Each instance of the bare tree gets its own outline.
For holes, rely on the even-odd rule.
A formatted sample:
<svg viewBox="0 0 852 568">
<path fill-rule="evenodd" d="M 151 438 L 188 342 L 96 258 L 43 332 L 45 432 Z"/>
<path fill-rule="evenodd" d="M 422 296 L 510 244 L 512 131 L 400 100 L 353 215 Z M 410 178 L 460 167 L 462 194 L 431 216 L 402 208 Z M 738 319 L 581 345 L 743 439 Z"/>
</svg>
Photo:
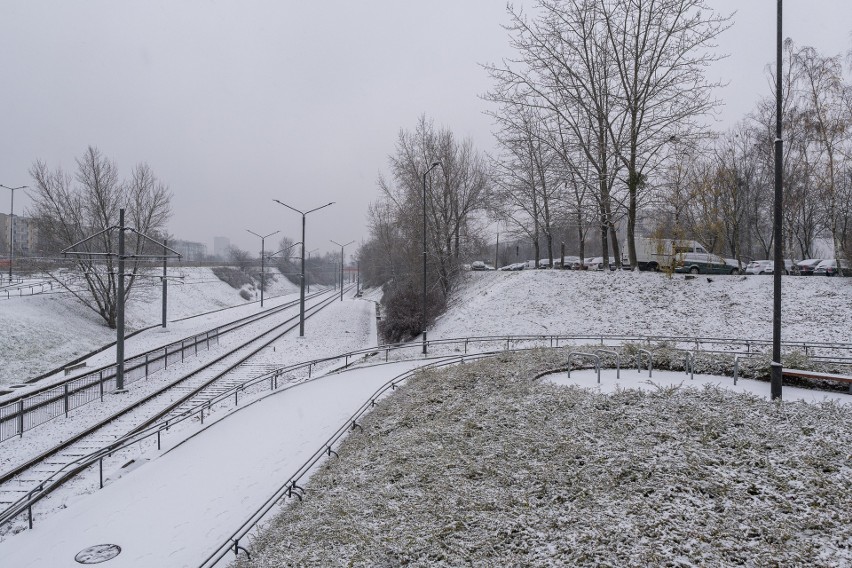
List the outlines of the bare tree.
<svg viewBox="0 0 852 568">
<path fill-rule="evenodd" d="M 228 255 L 231 262 L 235 265 L 243 272 L 247 272 L 250 268 L 253 262 L 252 256 L 249 252 L 234 245 L 231 245 L 228 250 Z"/>
<path fill-rule="evenodd" d="M 159 181 L 146 163 L 136 165 L 129 181 L 120 181 L 116 164 L 101 154 L 97 148 L 90 146 L 77 161 L 77 172 L 74 179 L 59 168 L 51 171 L 44 162 L 38 161 L 29 170 L 34 181 L 32 214 L 37 220 L 40 233 L 53 250 L 64 249 L 90 236 L 95 237 L 80 245 L 80 252 L 93 253 L 74 259 L 86 284 L 86 293 L 67 285 L 67 290 L 89 308 L 98 313 L 111 328 L 116 326 L 117 288 L 117 259 L 113 256 L 93 254 L 116 252 L 116 230 L 120 209 L 127 209 L 127 222 L 136 232 L 127 232 L 126 251 L 129 257 L 125 265 L 125 301 L 131 294 L 142 263 L 137 257 L 156 246 L 136 233 L 153 235 L 164 231 L 166 222 L 170 215 L 170 193 L 165 185 Z"/>
<path fill-rule="evenodd" d="M 410 259 L 422 242 L 422 210 L 425 205 L 427 221 L 426 247 L 430 268 L 435 277 L 432 281 L 446 298 L 466 244 L 472 241 L 479 230 L 476 214 L 484 209 L 484 201 L 489 183 L 486 162 L 474 149 L 471 140 L 458 141 L 449 129 L 436 130 L 431 122 L 422 115 L 414 132 L 400 131 L 396 153 L 390 156 L 391 178 L 379 177 L 378 183 L 384 199 L 390 204 L 396 228 L 408 243 Z M 442 164 L 426 180 L 425 204 L 423 202 L 423 174 L 435 160 Z M 411 272 L 416 275 L 416 263 Z"/>
</svg>

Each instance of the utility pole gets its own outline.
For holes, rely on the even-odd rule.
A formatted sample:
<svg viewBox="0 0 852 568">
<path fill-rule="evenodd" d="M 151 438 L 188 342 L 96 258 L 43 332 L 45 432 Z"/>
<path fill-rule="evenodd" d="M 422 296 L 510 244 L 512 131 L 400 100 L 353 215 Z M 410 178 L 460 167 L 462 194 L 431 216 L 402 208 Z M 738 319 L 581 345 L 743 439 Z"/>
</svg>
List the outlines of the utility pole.
<svg viewBox="0 0 852 568">
<path fill-rule="evenodd" d="M 782 0 L 777 1 L 777 47 L 776 82 L 776 136 L 775 140 L 774 221 L 773 231 L 774 235 L 773 313 L 773 341 L 771 371 L 770 381 L 771 385 L 771 400 L 780 400 L 782 396 L 783 371 L 781 361 L 781 277 L 785 267 L 783 257 L 782 228 L 783 212 L 783 150 L 782 127 L 782 66 L 783 62 L 782 9 Z"/>
<path fill-rule="evenodd" d="M 124 315 L 125 285 L 124 281 L 125 255 L 125 227 L 124 222 L 125 210 L 120 208 L 118 243 L 118 263 L 117 286 L 118 290 L 117 307 L 117 328 L 116 361 L 117 365 L 116 378 L 117 387 L 116 392 L 124 392 Z"/>
<path fill-rule="evenodd" d="M 163 264 L 162 287 L 162 329 L 167 327 L 167 259 L 166 253 L 167 247 L 167 240 L 164 239 L 163 244 Z"/>
<path fill-rule="evenodd" d="M 143 259 L 152 260 L 165 259 L 169 254 L 147 256 L 141 255 L 127 255 L 125 249 L 125 231 L 131 231 L 139 237 L 173 253 L 175 257 L 180 258 L 180 254 L 166 246 L 165 240 L 162 244 L 139 232 L 134 227 L 125 227 L 125 209 L 121 208 L 119 212 L 119 225 L 111 226 L 72 245 L 61 252 L 65 256 L 70 255 L 90 257 L 94 256 L 117 257 L 116 286 L 117 290 L 116 307 L 116 388 L 115 393 L 126 392 L 124 386 L 124 352 L 125 318 L 125 260 L 130 257 L 136 261 Z M 73 250 L 99 236 L 118 229 L 118 252 L 96 252 Z"/>
<path fill-rule="evenodd" d="M 333 240 L 329 241 L 341 247 L 339 282 L 340 286 L 340 301 L 344 300 L 343 299 L 344 271 L 344 247 L 349 245 L 355 242 L 354 240 L 349 242 L 345 244 L 340 244 Z"/>
<path fill-rule="evenodd" d="M 261 295 L 260 306 L 262 309 L 264 300 L 265 278 L 265 265 L 264 260 L 265 242 L 265 238 L 271 236 L 280 232 L 281 231 L 276 231 L 272 233 L 262 236 L 252 231 L 247 229 L 247 233 L 248 232 L 260 238 L 262 246 L 261 251 Z"/>
<path fill-rule="evenodd" d="M 10 187 L 0 184 L 1 187 L 11 190 L 10 224 L 9 257 L 9 272 L 8 272 L 10 284 L 12 279 L 12 272 L 14 257 L 14 249 L 13 245 L 14 241 L 14 194 L 15 190 L 28 188 L 29 186 Z"/>
<path fill-rule="evenodd" d="M 330 202 L 326 204 L 304 212 L 294 208 L 284 203 L 277 199 L 272 200 L 285 207 L 298 213 L 302 216 L 302 238 L 301 257 L 300 300 L 300 337 L 304 337 L 304 322 L 305 278 L 305 228 L 306 224 L 305 219 L 308 214 L 319 210 L 334 204 L 334 202 Z"/>
</svg>

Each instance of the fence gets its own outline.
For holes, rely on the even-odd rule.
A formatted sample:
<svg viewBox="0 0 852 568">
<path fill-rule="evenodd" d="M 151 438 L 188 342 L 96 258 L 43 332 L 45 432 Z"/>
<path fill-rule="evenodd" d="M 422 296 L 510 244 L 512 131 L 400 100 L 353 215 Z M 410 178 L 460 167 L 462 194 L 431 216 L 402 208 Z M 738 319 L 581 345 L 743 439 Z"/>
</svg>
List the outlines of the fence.
<svg viewBox="0 0 852 568">
<path fill-rule="evenodd" d="M 34 394 L 0 406 L 0 443 L 15 436 L 22 436 L 24 432 L 60 416 L 67 416 L 70 411 L 96 400 L 103 400 L 104 394 L 116 390 L 116 365 L 114 364 L 93 371 L 84 375 Z M 125 384 L 130 384 L 196 354 L 200 351 L 209 349 L 211 344 L 218 345 L 219 330 L 212 330 L 168 345 L 157 350 L 126 359 L 124 377 Z"/>
</svg>

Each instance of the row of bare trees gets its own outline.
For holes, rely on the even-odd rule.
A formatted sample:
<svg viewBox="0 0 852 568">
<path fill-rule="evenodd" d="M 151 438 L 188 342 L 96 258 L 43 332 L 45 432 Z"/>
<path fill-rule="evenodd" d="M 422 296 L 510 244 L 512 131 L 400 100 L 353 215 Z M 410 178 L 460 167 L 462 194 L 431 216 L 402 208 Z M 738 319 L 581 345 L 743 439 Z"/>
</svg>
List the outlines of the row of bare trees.
<svg viewBox="0 0 852 568">
<path fill-rule="evenodd" d="M 461 263 L 468 257 L 469 251 L 481 249 L 483 242 L 481 234 L 484 218 L 484 207 L 489 186 L 488 164 L 484 157 L 476 151 L 470 139 L 460 140 L 448 129 L 436 127 L 423 115 L 413 131 L 402 130 L 397 139 L 395 153 L 389 156 L 389 174 L 378 176 L 379 199 L 370 206 L 368 217 L 370 239 L 360 247 L 358 254 L 365 285 L 385 285 L 387 306 L 397 306 L 387 312 L 385 336 L 394 342 L 418 335 L 423 315 L 418 293 L 422 284 L 423 250 L 424 246 L 423 221 L 424 213 L 426 218 L 425 244 L 427 267 L 427 317 L 433 317 L 442 309 Z M 438 165 L 427 172 L 437 161 Z"/>
<path fill-rule="evenodd" d="M 811 47 L 798 47 L 789 40 L 784 44 L 783 93 L 784 163 L 783 250 L 786 257 L 811 258 L 817 255 L 816 244 L 819 236 L 829 240 L 833 258 L 852 258 L 852 89 L 852 85 L 844 78 L 842 57 L 822 55 Z M 775 99 L 771 97 L 759 102 L 753 112 L 733 128 L 698 144 L 693 140 L 671 144 L 665 167 L 660 170 L 655 199 L 655 220 L 660 233 L 672 236 L 692 235 L 716 250 L 734 257 L 770 258 L 776 244 L 773 240 L 774 151 Z"/>
<path fill-rule="evenodd" d="M 705 68 L 719 57 L 713 53 L 715 38 L 730 25 L 730 16 L 720 15 L 703 0 L 537 0 L 530 14 L 508 7 L 510 40 L 518 57 L 485 67 L 495 83 L 486 98 L 493 102 L 500 153 L 494 159 L 500 197 L 493 202 L 495 215 L 535 242 L 543 236 L 549 258 L 553 259 L 552 227 L 567 224 L 575 226 L 581 249 L 589 229 L 599 234 L 602 251 L 609 251 L 619 265 L 622 255 L 616 227 L 627 222 L 627 251 L 631 266 L 636 266 L 635 234 L 639 211 L 652 197 L 649 180 L 664 159 L 670 141 L 700 138 L 707 130 L 702 120 L 719 104 L 712 96 L 714 85 L 705 79 Z"/>
</svg>

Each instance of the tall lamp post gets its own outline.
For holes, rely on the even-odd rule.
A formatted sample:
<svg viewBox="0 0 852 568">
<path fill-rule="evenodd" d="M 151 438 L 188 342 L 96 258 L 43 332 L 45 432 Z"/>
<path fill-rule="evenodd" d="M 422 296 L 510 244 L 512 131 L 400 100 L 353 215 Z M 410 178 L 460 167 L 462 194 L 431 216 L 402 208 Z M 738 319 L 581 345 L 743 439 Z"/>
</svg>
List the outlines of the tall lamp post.
<svg viewBox="0 0 852 568">
<path fill-rule="evenodd" d="M 10 252 L 9 263 L 9 278 L 11 283 L 12 273 L 12 268 L 14 256 L 14 250 L 13 246 L 14 238 L 14 194 L 15 190 L 29 188 L 25 185 L 16 187 L 11 187 L 0 184 L 1 187 L 11 190 L 11 196 L 10 219 L 9 221 L 10 225 L 10 235 L 9 248 Z"/>
<path fill-rule="evenodd" d="M 783 192 L 783 177 L 782 173 L 783 163 L 782 116 L 782 64 L 783 60 L 782 13 L 782 0 L 777 0 L 777 47 L 776 82 L 776 137 L 774 142 L 775 148 L 774 215 L 773 237 L 774 241 L 773 308 L 773 344 L 770 382 L 771 386 L 771 400 L 782 399 L 782 383 L 783 375 L 782 371 L 780 338 L 781 334 L 781 276 L 784 270 L 782 238 Z"/>
<path fill-rule="evenodd" d="M 344 300 L 343 299 L 343 283 L 344 257 L 344 247 L 349 245 L 355 242 L 354 240 L 349 242 L 345 244 L 340 244 L 333 240 L 329 240 L 334 244 L 340 246 L 341 252 L 340 277 L 340 301 Z"/>
<path fill-rule="evenodd" d="M 423 355 L 427 355 L 426 305 L 427 307 L 427 240 L 426 193 L 426 179 L 428 175 L 433 169 L 442 164 L 438 161 L 434 161 L 431 165 L 423 174 L 422 211 L 423 230 L 422 237 L 423 242 L 422 257 L 423 280 L 422 285 L 422 312 L 421 317 L 422 339 L 422 351 Z"/>
<path fill-rule="evenodd" d="M 330 202 L 326 204 L 304 212 L 284 203 L 277 199 L 272 199 L 281 205 L 298 213 L 302 216 L 302 243 L 301 266 L 300 289 L 300 337 L 304 337 L 304 311 L 305 289 L 305 218 L 308 214 L 334 204 L 334 202 Z"/>
<path fill-rule="evenodd" d="M 261 296 L 260 305 L 262 309 L 264 301 L 265 275 L 265 265 L 264 261 L 265 257 L 264 253 L 265 249 L 265 238 L 276 234 L 281 231 L 277 231 L 263 236 L 256 233 L 252 231 L 247 229 L 247 233 L 248 232 L 260 238 L 262 243 L 261 254 Z"/>
</svg>

